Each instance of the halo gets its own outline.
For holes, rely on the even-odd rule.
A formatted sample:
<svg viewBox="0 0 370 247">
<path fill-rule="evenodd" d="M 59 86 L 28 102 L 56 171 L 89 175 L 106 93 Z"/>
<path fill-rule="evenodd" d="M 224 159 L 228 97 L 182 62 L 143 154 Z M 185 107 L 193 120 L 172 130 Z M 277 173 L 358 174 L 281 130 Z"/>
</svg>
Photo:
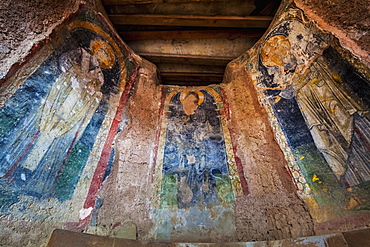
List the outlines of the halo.
<svg viewBox="0 0 370 247">
<path fill-rule="evenodd" d="M 204 101 L 204 94 L 202 92 L 198 91 L 199 92 L 189 91 L 191 92 L 187 91 L 185 92 L 181 92 L 180 97 L 180 102 L 183 103 L 185 99 L 188 95 L 188 94 L 192 92 L 198 94 L 199 98 L 198 105 L 201 105 Z"/>
<path fill-rule="evenodd" d="M 285 64 L 279 59 L 281 58 L 276 57 L 275 51 L 278 46 L 284 44 L 288 44 L 290 47 L 290 43 L 289 40 L 286 36 L 282 35 L 274 35 L 265 41 L 265 44 L 263 45 L 261 55 L 263 64 L 270 67 L 275 66 L 282 66 Z"/>
<path fill-rule="evenodd" d="M 99 63 L 99 66 L 104 69 L 108 69 L 112 68 L 115 62 L 115 56 L 114 52 L 112 48 L 107 42 L 100 39 L 96 39 L 90 42 L 90 50 L 92 55 L 96 57 Z"/>
</svg>

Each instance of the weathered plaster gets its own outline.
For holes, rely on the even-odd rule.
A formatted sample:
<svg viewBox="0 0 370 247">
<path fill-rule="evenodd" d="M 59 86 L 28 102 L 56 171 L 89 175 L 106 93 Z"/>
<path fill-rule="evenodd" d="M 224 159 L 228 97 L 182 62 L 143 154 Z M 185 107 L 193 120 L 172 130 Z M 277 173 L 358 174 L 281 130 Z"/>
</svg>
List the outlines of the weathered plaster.
<svg viewBox="0 0 370 247">
<path fill-rule="evenodd" d="M 84 5 L 78 13 L 58 28 L 59 33 L 53 35 L 51 40 L 42 46 L 18 72 L 10 76 L 2 86 L 1 95 L 1 165 L 1 225 L 5 227 L 1 235 L 1 243 L 12 245 L 41 245 L 54 227 L 78 230 L 86 229 L 94 219 L 94 209 L 99 203 L 97 194 L 111 164 L 113 155 L 112 144 L 125 111 L 125 106 L 136 78 L 139 58 L 119 39 L 109 25 L 100 14 Z M 9 231 L 14 231 L 14 235 L 8 235 Z"/>
<path fill-rule="evenodd" d="M 0 7 L 0 64 L 0 79 L 2 79 L 7 73 L 13 64 L 18 63 L 22 63 L 30 51 L 33 45 L 47 38 L 55 28 L 63 22 L 69 16 L 77 11 L 80 1 L 76 0 L 48 1 L 16 1 L 6 0 L 1 2 Z"/>
<path fill-rule="evenodd" d="M 138 227 L 138 235 L 140 239 L 145 237 L 151 227 L 152 221 L 150 217 L 150 199 L 153 193 L 152 176 L 152 161 L 154 154 L 154 147 L 159 114 L 161 91 L 160 87 L 155 83 L 157 79 L 156 70 L 153 64 L 143 60 L 139 72 L 139 76 L 132 92 L 131 100 L 128 103 L 128 110 L 124 117 L 122 131 L 118 133 L 115 143 L 116 156 L 111 174 L 103 185 L 102 189 L 98 195 L 102 200 L 102 205 L 98 212 L 98 219 L 97 224 L 100 226 L 106 226 L 110 230 L 127 222 L 133 222 Z"/>
<path fill-rule="evenodd" d="M 367 218 L 366 208 L 369 202 L 367 188 L 368 178 L 368 136 L 369 121 L 367 113 L 369 106 L 368 92 L 369 78 L 368 68 L 340 46 L 334 37 L 319 30 L 315 22 L 306 17 L 304 12 L 292 5 L 281 8 L 274 23 L 262 39 L 250 50 L 232 64 L 229 65 L 230 69 L 239 63 L 244 64 L 247 76 L 253 78 L 249 85 L 254 85 L 260 103 L 268 113 L 270 124 L 273 128 L 276 140 L 284 154 L 288 169 L 297 188 L 300 198 L 304 200 L 310 211 L 317 233 L 331 229 L 347 229 L 346 225 L 364 227 L 368 224 L 363 220 L 356 220 L 356 218 Z M 331 138 L 340 128 L 342 140 Z M 226 75 L 232 77 L 233 73 L 227 71 Z M 356 143 L 361 143 L 358 148 L 353 147 Z M 331 122 L 332 129 L 328 128 L 328 122 Z M 353 152 L 358 152 L 361 156 L 356 156 Z"/>
<path fill-rule="evenodd" d="M 364 30 L 367 26 L 367 21 L 358 21 L 360 27 L 353 28 L 355 24 L 350 22 L 343 27 L 333 19 L 329 21 L 329 26 L 323 25 L 329 17 L 323 12 L 329 8 L 338 11 L 338 7 L 323 5 L 322 9 L 316 9 L 317 17 L 309 11 L 315 8 L 313 0 L 306 6 L 297 0 L 297 5 L 302 7 L 304 14 L 297 16 L 299 9 L 290 12 L 283 6 L 276 20 L 284 22 L 285 18 L 302 19 L 299 23 L 291 24 L 290 33 L 279 32 L 274 28 L 282 23 L 274 23 L 269 32 L 249 51 L 228 65 L 225 75 L 225 81 L 220 87 L 226 119 L 224 127 L 230 135 L 235 162 L 242 166 L 237 169 L 240 180 L 245 180 L 243 194 L 234 193 L 235 200 L 230 207 L 234 213 L 232 229 L 224 236 L 217 236 L 218 241 L 256 241 L 275 240 L 351 230 L 368 226 L 369 212 L 368 213 L 369 197 L 366 181 L 352 183 L 350 187 L 341 187 L 337 181 L 341 174 L 334 175 L 335 167 L 325 166 L 323 157 L 316 163 L 319 158 L 295 152 L 281 123 L 281 117 L 273 106 L 279 102 L 279 98 L 265 94 L 266 87 L 271 86 L 271 90 L 280 92 L 275 85 L 263 85 L 266 74 L 262 74 L 258 62 L 268 68 L 268 76 L 274 75 L 274 84 L 286 84 L 298 82 L 289 71 L 290 67 L 282 69 L 284 63 L 297 64 L 296 76 L 304 76 L 299 83 L 311 77 L 312 85 L 316 84 L 314 70 L 307 70 L 312 64 L 316 66 L 324 60 L 329 67 L 332 54 L 329 50 L 323 51 L 330 45 L 337 49 L 339 58 L 333 61 L 347 61 L 352 67 L 346 72 L 358 71 L 357 75 L 369 79 L 369 71 L 365 64 L 368 58 L 368 47 L 365 42 L 368 38 Z M 41 201 L 33 195 L 19 195 L 7 194 L 4 198 L 17 201 L 3 209 L 7 212 L 0 217 L 2 229 L 0 235 L 1 245 L 38 246 L 44 243 L 53 228 L 65 228 L 108 236 L 122 236 L 122 231 L 136 232 L 141 241 L 157 237 L 154 226 L 158 223 L 153 212 L 155 208 L 155 181 L 158 175 L 155 170 L 161 148 L 160 144 L 164 111 L 165 95 L 157 77 L 156 67 L 134 54 L 123 44 L 129 58 L 124 61 L 135 61 L 131 77 L 127 78 L 127 83 L 131 82 L 134 88 L 118 88 L 118 95 L 112 92 L 106 95 L 110 108 L 95 139 L 94 148 L 85 167 L 81 172 L 72 197 L 62 202 L 53 195 L 45 196 Z M 42 2 L 26 3 L 20 7 L 13 1 L 7 1 L 0 4 L 8 21 L 2 32 L 9 36 L 1 36 L 3 53 L 0 78 L 4 78 L 12 64 L 23 61 L 30 52 L 32 46 L 49 35 L 66 18 L 77 11 L 77 2 L 65 1 L 46 4 Z M 258 60 L 268 39 L 278 35 L 282 45 L 288 39 L 295 48 L 291 50 L 288 45 L 279 55 L 292 54 L 300 50 L 305 43 L 316 42 L 308 51 L 308 56 L 296 56 L 296 61 L 289 56 L 281 61 L 264 59 Z M 53 39 L 45 41 L 41 47 L 18 74 L 10 73 L 25 78 L 37 70 L 39 64 L 43 63 L 42 57 L 48 57 L 57 46 L 52 46 Z M 340 47 L 325 33 L 320 33 L 311 19 L 317 21 L 319 27 L 334 34 L 350 51 L 362 58 L 362 62 Z M 348 81 L 342 72 L 331 76 L 330 83 Z M 314 237 L 310 240 L 325 244 L 330 237 Z M 198 91 L 206 88 L 180 87 L 179 91 Z M 296 244 L 295 240 L 280 241 L 273 244 Z M 349 38 L 342 35 L 348 29 L 354 30 Z M 294 44 L 295 37 L 308 38 Z M 319 36 L 325 41 L 320 46 L 317 41 Z M 188 241 L 202 239 L 189 236 Z M 8 92 L 12 94 L 18 91 L 16 87 Z M 19 182 L 27 177 L 20 175 Z M 179 217 L 189 215 L 180 212 Z M 97 2 L 92 5 L 101 8 Z M 317 16 L 324 16 L 321 22 Z M 20 18 L 25 15 L 27 22 Z M 215 240 L 208 237 L 204 241 Z M 37 7 L 45 11 L 36 11 Z M 305 239 L 296 240 L 305 243 Z M 369 99 L 362 97 L 360 101 Z M 26 24 L 32 18 L 31 24 Z"/>
<path fill-rule="evenodd" d="M 250 193 L 246 196 L 237 198 L 235 205 L 237 232 L 237 241 L 257 241 L 265 239 L 269 240 L 310 235 L 314 234 L 312 221 L 305 205 L 298 197 L 291 179 L 285 167 L 287 163 L 275 140 L 265 111 L 258 102 L 258 98 L 253 86 L 251 79 L 246 72 L 244 66 L 236 61 L 228 66 L 232 73 L 227 72 L 224 89 L 228 99 L 231 118 L 228 123 L 238 147 L 237 155 L 241 158 Z"/>
<path fill-rule="evenodd" d="M 329 1 L 324 1 L 308 0 L 310 1 L 295 0 L 296 5 L 303 10 L 310 19 L 316 22 L 321 29 L 332 34 L 339 39 L 340 43 L 347 49 L 357 56 L 368 66 L 370 66 L 370 22 L 369 18 L 370 14 L 370 6 L 366 2 L 359 0 L 351 1 L 349 2 L 337 0 Z"/>
</svg>

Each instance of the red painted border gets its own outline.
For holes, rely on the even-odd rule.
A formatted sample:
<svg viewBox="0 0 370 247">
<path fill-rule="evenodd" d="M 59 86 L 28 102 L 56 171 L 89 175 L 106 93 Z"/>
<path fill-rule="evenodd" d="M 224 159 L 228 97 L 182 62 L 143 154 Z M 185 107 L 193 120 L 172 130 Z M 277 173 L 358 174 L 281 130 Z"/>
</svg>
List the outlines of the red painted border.
<svg viewBox="0 0 370 247">
<path fill-rule="evenodd" d="M 160 140 L 160 136 L 162 128 L 162 122 L 164 107 L 166 96 L 167 87 L 163 85 L 162 90 L 161 103 L 159 113 L 157 129 L 155 143 L 154 151 L 153 164 L 151 171 L 151 180 L 152 184 L 154 182 L 154 178 L 156 165 L 158 154 L 159 144 Z"/>
<path fill-rule="evenodd" d="M 120 98 L 119 105 L 116 111 L 116 113 L 111 125 L 108 135 L 105 141 L 103 149 L 98 163 L 93 176 L 91 182 L 87 196 L 85 200 L 83 208 L 85 209 L 92 208 L 92 210 L 87 217 L 83 219 L 79 219 L 79 222 L 67 222 L 66 224 L 67 228 L 71 229 L 80 230 L 87 229 L 90 223 L 93 212 L 96 202 L 98 194 L 110 157 L 112 150 L 112 146 L 113 142 L 118 130 L 124 110 L 125 105 L 129 97 L 129 94 L 133 86 L 138 74 L 139 66 L 133 59 L 130 54 L 123 54 L 127 56 L 129 60 L 134 63 L 134 67 L 127 83 L 126 84 L 124 89 Z M 97 13 L 96 16 L 97 18 L 106 29 L 106 30 L 110 31 L 110 34 L 120 48 L 123 49 L 125 53 L 129 51 L 126 44 L 122 42 L 120 38 L 113 29 L 113 28 L 106 20 L 101 13 Z M 88 6 L 82 5 L 80 11 Z"/>
<path fill-rule="evenodd" d="M 248 195 L 249 191 L 248 184 L 245 177 L 244 172 L 243 166 L 240 158 L 238 157 L 237 152 L 237 146 L 233 137 L 236 133 L 231 129 L 229 129 L 234 156 L 241 185 L 242 189 L 244 195 Z M 222 94 L 222 98 L 226 117 L 227 121 L 230 121 L 230 114 L 229 105 L 227 101 L 226 91 L 222 88 L 220 88 Z"/>
<path fill-rule="evenodd" d="M 94 209 L 99 189 L 100 189 L 101 185 L 112 150 L 112 145 L 115 137 L 124 111 L 124 107 L 129 97 L 128 96 L 137 76 L 138 70 L 138 66 L 137 63 L 130 77 L 120 98 L 119 106 L 118 107 L 107 137 L 96 169 L 94 173 L 86 199 L 83 208 L 86 209 L 90 208 Z M 80 219 L 78 225 L 77 229 L 86 229 L 90 222 L 93 211 L 84 219 Z"/>
</svg>

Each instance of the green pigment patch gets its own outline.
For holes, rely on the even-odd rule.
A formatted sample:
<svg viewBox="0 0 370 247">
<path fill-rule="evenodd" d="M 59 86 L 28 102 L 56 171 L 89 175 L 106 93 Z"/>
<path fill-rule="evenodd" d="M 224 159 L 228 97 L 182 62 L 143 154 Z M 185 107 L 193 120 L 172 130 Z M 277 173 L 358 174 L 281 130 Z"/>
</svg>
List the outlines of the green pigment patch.
<svg viewBox="0 0 370 247">
<path fill-rule="evenodd" d="M 90 148 L 82 143 L 77 143 L 75 147 L 72 149 L 70 154 L 65 164 L 62 169 L 61 173 L 56 183 L 55 190 L 55 196 L 61 201 L 63 201 L 71 199 L 76 184 L 77 184 L 80 174 L 80 173 L 84 166 L 86 162 L 90 152 Z"/>
<path fill-rule="evenodd" d="M 177 207 L 177 192 L 178 188 L 177 181 L 177 176 L 175 175 L 167 175 L 163 174 L 162 183 L 162 188 L 161 197 L 160 208 L 170 208 Z"/>
<path fill-rule="evenodd" d="M 231 183 L 230 179 L 228 174 L 216 174 L 218 175 L 214 175 L 219 179 L 216 180 L 216 184 L 217 190 L 218 199 L 222 204 L 231 205 L 233 204 L 235 200 Z"/>
<path fill-rule="evenodd" d="M 341 187 L 338 181 L 333 172 L 328 165 L 322 156 L 317 150 L 315 146 L 309 144 L 298 147 L 294 150 L 294 154 L 297 160 L 301 170 L 306 180 L 315 196 L 317 203 L 321 206 L 333 205 L 333 202 L 340 205 L 345 205 L 346 201 L 347 195 L 345 188 Z"/>
</svg>

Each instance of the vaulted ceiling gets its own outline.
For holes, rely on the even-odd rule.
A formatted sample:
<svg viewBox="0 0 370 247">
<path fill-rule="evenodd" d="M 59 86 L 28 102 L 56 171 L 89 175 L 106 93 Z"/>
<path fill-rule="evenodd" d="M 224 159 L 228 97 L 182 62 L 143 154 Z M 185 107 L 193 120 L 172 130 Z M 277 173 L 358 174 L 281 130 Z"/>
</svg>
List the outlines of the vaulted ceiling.
<svg viewBox="0 0 370 247">
<path fill-rule="evenodd" d="M 162 84 L 189 85 L 205 85 L 217 83 L 221 83 L 226 65 L 251 47 L 263 34 L 269 26 L 276 11 L 280 4 L 281 0 L 162 0 L 101 0 L 112 23 L 123 40 L 138 54 L 156 65 L 160 73 Z"/>
</svg>

